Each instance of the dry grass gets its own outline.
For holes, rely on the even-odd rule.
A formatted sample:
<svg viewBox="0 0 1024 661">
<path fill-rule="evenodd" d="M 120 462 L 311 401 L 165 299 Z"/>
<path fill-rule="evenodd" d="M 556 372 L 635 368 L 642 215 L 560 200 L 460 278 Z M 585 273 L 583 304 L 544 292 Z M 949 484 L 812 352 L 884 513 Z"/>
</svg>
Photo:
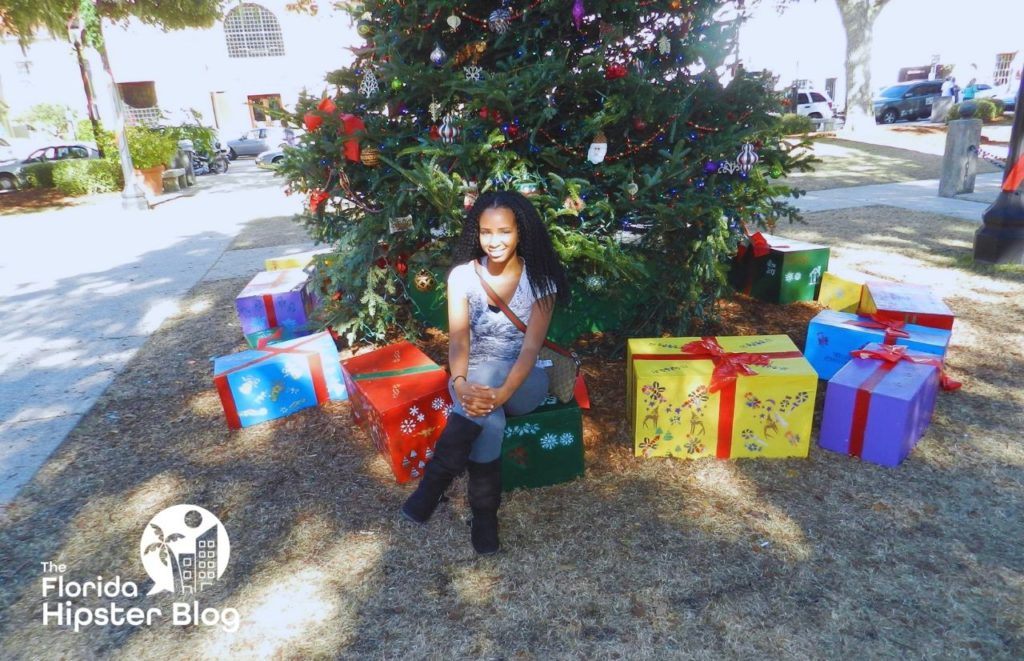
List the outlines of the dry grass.
<svg viewBox="0 0 1024 661">
<path fill-rule="evenodd" d="M 4 658 L 685 658 L 1020 658 L 1024 653 L 1024 452 L 1019 375 L 1024 367 L 1024 275 L 1004 272 L 980 273 L 956 267 L 970 247 L 974 226 L 939 217 L 877 207 L 810 215 L 808 226 L 779 228 L 780 235 L 831 243 L 834 264 L 885 277 L 934 284 L 959 314 L 950 359 L 953 375 L 966 382 L 964 391 L 942 396 L 928 434 L 904 465 L 890 470 L 813 448 L 809 460 L 729 461 L 638 460 L 624 429 L 621 361 L 588 360 L 595 406 L 584 418 L 588 474 L 574 483 L 508 495 L 501 511 L 503 553 L 479 560 L 469 547 L 465 498 L 457 497 L 425 527 L 411 527 L 394 514 L 411 487 L 397 487 L 366 434 L 351 425 L 348 403 L 335 403 L 250 429 L 228 433 L 211 383 L 209 358 L 242 348 L 231 302 L 244 280 L 201 285 L 183 308 L 211 311 L 172 319 L 153 337 L 8 510 L 0 535 L 0 646 Z M 138 540 L 148 520 L 162 508 L 187 501 L 217 512 L 231 533 L 232 561 L 222 581 L 201 597 L 204 606 L 238 608 L 244 624 L 234 635 L 210 627 L 92 628 L 81 634 L 41 626 L 40 561 L 64 562 L 72 578 L 119 575 L 149 587 L 138 556 Z M 724 304 L 721 333 L 790 332 L 799 345 L 815 305 L 768 306 L 740 297 Z M 171 607 L 165 596 L 137 599 L 137 605 Z M 426 340 L 431 355 L 443 353 L 443 337 Z"/>
</svg>

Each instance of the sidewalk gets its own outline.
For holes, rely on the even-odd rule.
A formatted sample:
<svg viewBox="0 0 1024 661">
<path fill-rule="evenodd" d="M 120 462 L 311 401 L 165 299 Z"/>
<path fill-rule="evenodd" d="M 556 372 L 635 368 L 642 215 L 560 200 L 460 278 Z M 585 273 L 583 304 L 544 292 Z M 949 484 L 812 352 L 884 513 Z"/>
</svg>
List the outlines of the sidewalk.
<svg viewBox="0 0 1024 661">
<path fill-rule="evenodd" d="M 115 197 L 100 203 L 33 216 L 30 223 L 19 217 L 0 218 L 6 241 L 0 253 L 0 314 L 5 321 L 0 337 L 4 352 L 0 362 L 0 504 L 9 503 L 162 322 L 179 310 L 180 300 L 199 282 L 249 276 L 261 269 L 265 257 L 305 250 L 312 245 L 290 219 L 301 201 L 284 196 L 270 174 L 246 169 L 243 164 L 198 194 L 173 200 L 147 212 L 122 212 Z M 883 205 L 977 222 L 1000 189 L 1001 173 L 979 175 L 975 193 L 955 199 L 938 198 L 936 180 L 813 191 L 796 202 L 801 211 L 812 212 Z M 264 227 L 260 241 L 239 241 L 240 235 Z"/>
</svg>

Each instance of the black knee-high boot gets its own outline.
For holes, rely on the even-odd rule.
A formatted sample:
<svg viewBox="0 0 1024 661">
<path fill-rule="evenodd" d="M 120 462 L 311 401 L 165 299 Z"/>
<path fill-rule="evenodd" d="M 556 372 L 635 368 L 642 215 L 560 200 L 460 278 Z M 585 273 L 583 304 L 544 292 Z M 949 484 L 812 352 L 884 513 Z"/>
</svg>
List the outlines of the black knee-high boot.
<svg viewBox="0 0 1024 661">
<path fill-rule="evenodd" d="M 434 512 L 449 485 L 465 468 L 473 441 L 478 437 L 482 430 L 481 426 L 458 414 L 452 414 L 435 446 L 433 456 L 427 464 L 424 474 L 416 490 L 406 501 L 400 510 L 404 517 L 416 523 L 425 523 Z"/>
<path fill-rule="evenodd" d="M 472 511 L 471 536 L 472 545 L 478 554 L 493 554 L 499 550 L 498 524 L 497 514 L 501 501 L 502 488 L 501 471 L 501 459 L 486 463 L 468 462 L 468 494 L 470 506 Z"/>
</svg>

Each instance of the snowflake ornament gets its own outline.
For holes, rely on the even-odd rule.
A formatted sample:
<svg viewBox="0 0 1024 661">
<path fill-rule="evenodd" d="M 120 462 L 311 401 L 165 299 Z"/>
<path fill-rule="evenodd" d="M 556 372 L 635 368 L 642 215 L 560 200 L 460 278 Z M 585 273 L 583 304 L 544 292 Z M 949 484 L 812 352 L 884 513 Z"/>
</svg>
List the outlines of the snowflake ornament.
<svg viewBox="0 0 1024 661">
<path fill-rule="evenodd" d="M 469 65 L 463 69 L 466 80 L 476 82 L 480 82 L 482 79 L 483 71 L 482 67 L 475 65 Z"/>
<path fill-rule="evenodd" d="M 442 106 L 432 96 L 432 101 L 428 107 L 428 111 L 432 119 L 435 123 L 441 115 L 442 110 Z"/>
</svg>

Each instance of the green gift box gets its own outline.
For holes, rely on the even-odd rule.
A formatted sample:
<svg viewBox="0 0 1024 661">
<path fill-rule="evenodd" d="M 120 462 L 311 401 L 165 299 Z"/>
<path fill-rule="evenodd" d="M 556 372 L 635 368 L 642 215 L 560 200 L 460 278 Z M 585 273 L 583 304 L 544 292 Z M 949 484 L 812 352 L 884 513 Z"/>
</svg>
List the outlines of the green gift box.
<svg viewBox="0 0 1024 661">
<path fill-rule="evenodd" d="M 738 291 L 764 301 L 783 304 L 798 301 L 812 301 L 816 299 L 824 273 L 828 270 L 830 249 L 825 246 L 762 233 L 770 247 L 769 255 L 755 256 L 749 250 L 734 261 L 731 273 L 731 282 Z"/>
<path fill-rule="evenodd" d="M 550 396 L 540 407 L 526 415 L 507 418 L 502 448 L 502 480 L 504 492 L 520 488 L 535 488 L 570 481 L 584 475 L 584 453 L 582 439 L 582 412 L 574 400 L 564 404 Z"/>
</svg>

